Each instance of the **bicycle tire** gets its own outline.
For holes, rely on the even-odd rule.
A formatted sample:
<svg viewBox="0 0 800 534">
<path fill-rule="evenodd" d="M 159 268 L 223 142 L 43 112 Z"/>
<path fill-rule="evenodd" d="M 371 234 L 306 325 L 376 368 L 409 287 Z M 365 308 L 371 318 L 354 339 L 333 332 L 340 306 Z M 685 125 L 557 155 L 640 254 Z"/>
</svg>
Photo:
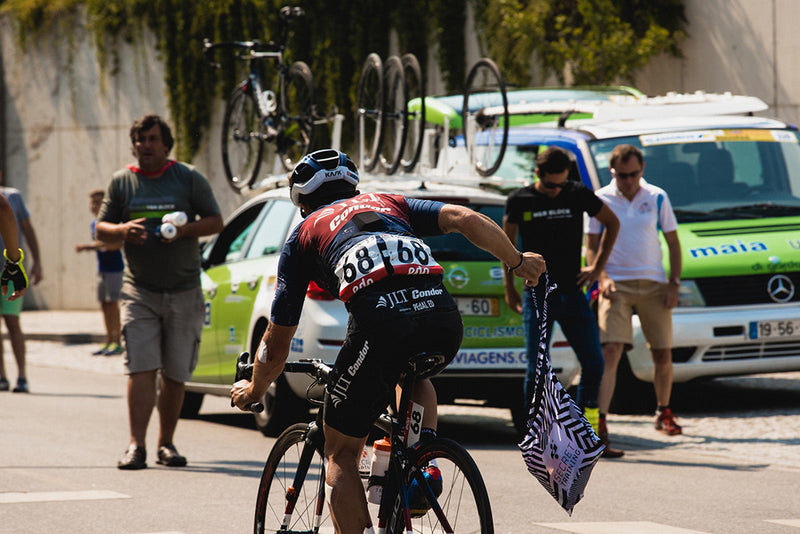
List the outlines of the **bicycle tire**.
<svg viewBox="0 0 800 534">
<path fill-rule="evenodd" d="M 483 58 L 472 67 L 467 78 L 463 99 L 462 114 L 462 131 L 468 152 L 478 174 L 482 176 L 489 176 L 495 173 L 501 165 L 508 142 L 509 124 L 509 114 L 506 88 L 498 67 L 491 59 Z M 503 105 L 503 114 L 496 116 L 481 116 L 479 110 L 486 107 Z M 473 115 L 477 117 L 475 135 L 471 137 L 468 131 L 469 117 Z M 497 128 L 502 128 L 499 149 L 495 146 L 498 134 Z"/>
<path fill-rule="evenodd" d="M 411 519 L 414 534 L 440 534 L 447 532 L 494 534 L 494 529 L 490 502 L 483 479 L 476 464 L 467 451 L 460 444 L 445 438 L 437 438 L 419 445 L 417 451 L 418 457 L 417 466 L 425 468 L 433 459 L 441 473 L 442 490 L 436 499 L 449 525 L 444 526 L 434 510 L 430 509 L 422 515 L 418 514 Z M 390 534 L 405 534 L 404 514 L 395 505 L 394 512 L 388 523 Z"/>
<path fill-rule="evenodd" d="M 419 161 L 420 157 L 426 124 L 425 93 L 425 84 L 420 65 L 415 55 L 407 52 L 401 58 L 407 89 L 408 111 L 409 123 L 407 128 L 406 141 L 401 162 L 404 172 L 411 173 Z"/>
<path fill-rule="evenodd" d="M 357 93 L 356 122 L 356 144 L 359 149 L 359 166 L 363 171 L 368 172 L 372 171 L 376 165 L 381 144 L 383 109 L 383 68 L 382 61 L 379 55 L 375 53 L 370 53 L 364 63 L 359 80 Z"/>
<path fill-rule="evenodd" d="M 263 121 L 263 117 L 258 106 L 251 87 L 249 83 L 243 83 L 236 87 L 229 98 L 225 111 L 223 121 L 221 143 L 223 167 L 228 183 L 236 191 L 240 193 L 254 183 L 260 167 L 264 149 L 263 142 L 260 135 L 260 125 Z"/>
<path fill-rule="evenodd" d="M 286 171 L 292 171 L 297 163 L 310 151 L 313 145 L 315 102 L 313 75 L 308 65 L 302 61 L 297 61 L 291 65 L 283 92 L 283 114 L 279 131 L 276 150 Z"/>
<path fill-rule="evenodd" d="M 400 166 L 405 145 L 408 125 L 408 109 L 407 88 L 403 65 L 399 57 L 391 55 L 385 63 L 383 70 L 384 98 L 381 145 L 380 156 L 381 167 L 386 174 L 394 174 Z"/>
<path fill-rule="evenodd" d="M 301 456 L 304 449 L 307 423 L 298 423 L 286 429 L 276 441 L 266 461 L 259 486 L 254 521 L 254 533 L 259 534 L 280 532 L 287 534 L 317 532 L 333 532 L 333 526 L 328 507 L 324 501 L 325 472 L 323 451 L 318 445 L 313 452 L 303 484 L 296 492 L 296 501 L 290 524 L 287 529 L 281 529 L 285 516 L 287 502 L 286 497 L 287 489 L 293 485 L 296 472 L 301 466 Z M 319 530 L 313 530 L 317 520 L 316 511 L 320 511 Z"/>
</svg>

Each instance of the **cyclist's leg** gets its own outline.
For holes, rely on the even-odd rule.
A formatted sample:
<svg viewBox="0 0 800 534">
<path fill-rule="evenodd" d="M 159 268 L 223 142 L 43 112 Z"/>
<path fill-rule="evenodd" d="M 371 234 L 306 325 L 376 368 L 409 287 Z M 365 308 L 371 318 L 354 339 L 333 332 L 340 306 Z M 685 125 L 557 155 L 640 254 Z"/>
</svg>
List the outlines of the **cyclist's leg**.
<svg viewBox="0 0 800 534">
<path fill-rule="evenodd" d="M 324 427 L 325 439 L 325 455 L 328 461 L 326 480 L 330 496 L 329 503 L 333 521 L 337 533 L 351 533 L 362 534 L 369 523 L 369 518 L 366 500 L 358 470 L 358 464 L 367 436 L 360 438 L 347 436 L 325 423 Z"/>
</svg>

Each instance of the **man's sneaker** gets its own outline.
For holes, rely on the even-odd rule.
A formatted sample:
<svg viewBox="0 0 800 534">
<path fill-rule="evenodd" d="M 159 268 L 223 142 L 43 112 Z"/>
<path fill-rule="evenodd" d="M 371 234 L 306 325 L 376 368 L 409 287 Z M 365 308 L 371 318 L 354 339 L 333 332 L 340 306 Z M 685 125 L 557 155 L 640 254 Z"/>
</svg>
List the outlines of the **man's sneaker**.
<svg viewBox="0 0 800 534">
<path fill-rule="evenodd" d="M 99 349 L 93 352 L 92 351 L 92 355 L 98 356 L 101 355 L 105 355 L 106 352 L 109 348 L 110 344 L 107 343 Z"/>
<path fill-rule="evenodd" d="M 14 393 L 29 393 L 29 387 L 26 378 L 19 377 L 17 383 L 13 390 Z"/>
<path fill-rule="evenodd" d="M 409 487 L 409 493 L 408 504 L 410 513 L 412 517 L 420 517 L 426 514 L 430 507 L 427 499 L 420 489 L 415 479 Z M 443 486 L 441 473 L 437 466 L 428 466 L 423 470 L 423 474 L 435 496 L 441 495 Z"/>
<path fill-rule="evenodd" d="M 599 419 L 598 426 L 599 428 L 598 435 L 605 448 L 601 457 L 613 459 L 622 457 L 624 455 L 624 451 L 610 447 L 610 441 L 608 436 L 608 432 L 605 419 Z"/>
<path fill-rule="evenodd" d="M 186 458 L 178 453 L 178 452 L 173 444 L 168 444 L 159 447 L 157 455 L 158 455 L 157 463 L 163 465 L 170 467 L 181 467 L 186 466 L 187 462 Z"/>
<path fill-rule="evenodd" d="M 120 344 L 116 343 L 112 343 L 107 346 L 108 348 L 102 353 L 107 356 L 112 356 L 122 354 L 124 350 Z"/>
<path fill-rule="evenodd" d="M 657 414 L 655 422 L 655 429 L 667 435 L 677 435 L 682 434 L 682 427 L 678 425 L 670 408 L 667 408 Z"/>
<path fill-rule="evenodd" d="M 10 385 L 8 381 L 5 377 L 1 377 L 3 378 L 0 378 L 0 391 L 8 391 L 10 387 Z"/>
<path fill-rule="evenodd" d="M 131 444 L 118 463 L 118 468 L 124 470 L 137 470 L 147 468 L 146 459 L 146 451 L 144 447 L 141 447 Z"/>
</svg>

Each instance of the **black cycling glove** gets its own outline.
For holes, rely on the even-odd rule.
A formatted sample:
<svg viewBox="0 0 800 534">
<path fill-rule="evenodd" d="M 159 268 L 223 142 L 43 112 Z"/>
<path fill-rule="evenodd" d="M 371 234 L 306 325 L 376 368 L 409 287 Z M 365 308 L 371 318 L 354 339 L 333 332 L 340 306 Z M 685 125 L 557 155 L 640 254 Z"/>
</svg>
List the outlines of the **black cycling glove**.
<svg viewBox="0 0 800 534">
<path fill-rule="evenodd" d="M 18 261 L 13 261 L 8 258 L 7 252 L 4 248 L 3 255 L 6 261 L 2 273 L 0 276 L 0 287 L 8 287 L 9 281 L 13 282 L 13 287 L 15 291 L 28 287 L 28 278 L 22 263 L 24 256 L 22 250 L 19 248 L 20 256 Z"/>
</svg>

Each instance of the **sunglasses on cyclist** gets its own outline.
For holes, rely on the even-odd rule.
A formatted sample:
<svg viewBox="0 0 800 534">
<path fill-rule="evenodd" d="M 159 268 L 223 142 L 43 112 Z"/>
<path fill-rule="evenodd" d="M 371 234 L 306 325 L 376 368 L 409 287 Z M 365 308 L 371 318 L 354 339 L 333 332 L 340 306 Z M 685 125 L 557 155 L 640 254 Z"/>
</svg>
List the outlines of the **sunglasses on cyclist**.
<svg viewBox="0 0 800 534">
<path fill-rule="evenodd" d="M 565 187 L 567 183 L 567 181 L 561 182 L 548 182 L 542 181 L 543 186 L 548 189 L 560 189 Z"/>
<path fill-rule="evenodd" d="M 638 169 L 638 170 L 626 173 L 619 172 L 614 169 L 611 169 L 616 178 L 622 179 L 635 178 L 641 174 L 643 169 Z"/>
</svg>

